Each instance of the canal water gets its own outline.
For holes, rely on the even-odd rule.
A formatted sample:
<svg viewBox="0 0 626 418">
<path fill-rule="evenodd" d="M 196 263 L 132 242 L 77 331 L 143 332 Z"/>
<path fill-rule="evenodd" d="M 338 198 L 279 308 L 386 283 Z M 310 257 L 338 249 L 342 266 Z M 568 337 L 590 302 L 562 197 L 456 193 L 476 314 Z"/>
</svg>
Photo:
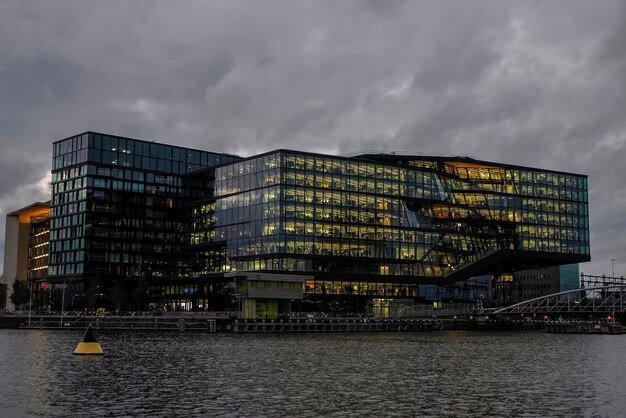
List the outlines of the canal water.
<svg viewBox="0 0 626 418">
<path fill-rule="evenodd" d="M 562 335 L 527 332 L 335 333 L 238 335 L 228 334 L 207 334 L 107 333 L 99 336 L 106 355 L 99 357 L 81 357 L 71 355 L 81 335 L 71 331 L 0 330 L 0 417 L 193 416 L 301 417 L 316 416 L 508 416 L 544 417 L 551 416 L 626 416 L 626 335 Z"/>
</svg>

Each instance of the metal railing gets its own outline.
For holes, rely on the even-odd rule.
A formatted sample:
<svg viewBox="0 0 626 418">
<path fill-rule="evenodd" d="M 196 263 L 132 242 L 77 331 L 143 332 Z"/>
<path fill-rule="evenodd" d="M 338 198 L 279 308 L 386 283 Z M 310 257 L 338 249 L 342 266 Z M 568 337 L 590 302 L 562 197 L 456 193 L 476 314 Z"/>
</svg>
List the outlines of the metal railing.
<svg viewBox="0 0 626 418">
<path fill-rule="evenodd" d="M 528 300 L 506 307 L 494 310 L 490 314 L 529 314 L 538 313 L 543 314 L 558 313 L 575 314 L 579 313 L 590 314 L 605 313 L 609 314 L 621 313 L 626 310 L 626 284 L 618 285 L 613 285 L 601 286 L 571 290 L 552 294 Z"/>
</svg>

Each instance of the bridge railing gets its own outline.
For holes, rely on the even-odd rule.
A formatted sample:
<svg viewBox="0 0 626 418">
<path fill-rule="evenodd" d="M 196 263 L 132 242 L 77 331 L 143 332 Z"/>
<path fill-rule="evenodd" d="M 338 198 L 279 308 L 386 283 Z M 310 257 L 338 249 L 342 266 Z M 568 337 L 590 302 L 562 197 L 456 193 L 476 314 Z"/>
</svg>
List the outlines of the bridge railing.
<svg viewBox="0 0 626 418">
<path fill-rule="evenodd" d="M 626 285 L 608 285 L 586 288 L 576 289 L 552 294 L 528 300 L 506 307 L 494 310 L 491 314 L 522 314 L 545 313 L 584 313 L 588 314 L 599 313 L 621 313 L 626 311 Z"/>
</svg>

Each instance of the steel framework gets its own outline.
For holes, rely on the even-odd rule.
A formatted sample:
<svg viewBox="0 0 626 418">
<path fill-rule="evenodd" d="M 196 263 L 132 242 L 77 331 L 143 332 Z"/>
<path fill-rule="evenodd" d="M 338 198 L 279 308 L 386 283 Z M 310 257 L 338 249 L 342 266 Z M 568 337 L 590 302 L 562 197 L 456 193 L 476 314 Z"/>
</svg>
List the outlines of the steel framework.
<svg viewBox="0 0 626 418">
<path fill-rule="evenodd" d="M 591 287 L 603 286 L 614 285 L 626 285 L 626 279 L 622 276 L 619 277 L 602 275 L 603 276 L 593 275 L 586 275 L 582 273 L 580 275 L 580 288 Z"/>
<path fill-rule="evenodd" d="M 532 299 L 490 312 L 492 314 L 549 314 L 554 313 L 579 314 L 601 314 L 599 313 L 612 314 L 621 313 L 626 311 L 626 284 L 575 289 L 552 294 Z"/>
</svg>

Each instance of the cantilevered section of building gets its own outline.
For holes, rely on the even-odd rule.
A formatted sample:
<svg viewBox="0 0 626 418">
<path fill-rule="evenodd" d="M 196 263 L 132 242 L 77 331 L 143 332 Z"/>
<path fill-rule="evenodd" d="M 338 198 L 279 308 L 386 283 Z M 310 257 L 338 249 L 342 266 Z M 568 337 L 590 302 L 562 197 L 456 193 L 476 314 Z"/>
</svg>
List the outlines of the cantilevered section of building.
<svg viewBox="0 0 626 418">
<path fill-rule="evenodd" d="M 215 172 L 215 229 L 216 239 L 226 242 L 231 268 L 247 271 L 283 271 L 315 273 L 316 280 L 343 280 L 348 277 L 369 281 L 432 284 L 449 284 L 472 276 L 545 266 L 589 261 L 587 177 L 573 174 L 477 161 L 466 158 L 437 158 L 388 155 L 364 155 L 348 158 L 281 150 L 218 167 Z"/>
</svg>

